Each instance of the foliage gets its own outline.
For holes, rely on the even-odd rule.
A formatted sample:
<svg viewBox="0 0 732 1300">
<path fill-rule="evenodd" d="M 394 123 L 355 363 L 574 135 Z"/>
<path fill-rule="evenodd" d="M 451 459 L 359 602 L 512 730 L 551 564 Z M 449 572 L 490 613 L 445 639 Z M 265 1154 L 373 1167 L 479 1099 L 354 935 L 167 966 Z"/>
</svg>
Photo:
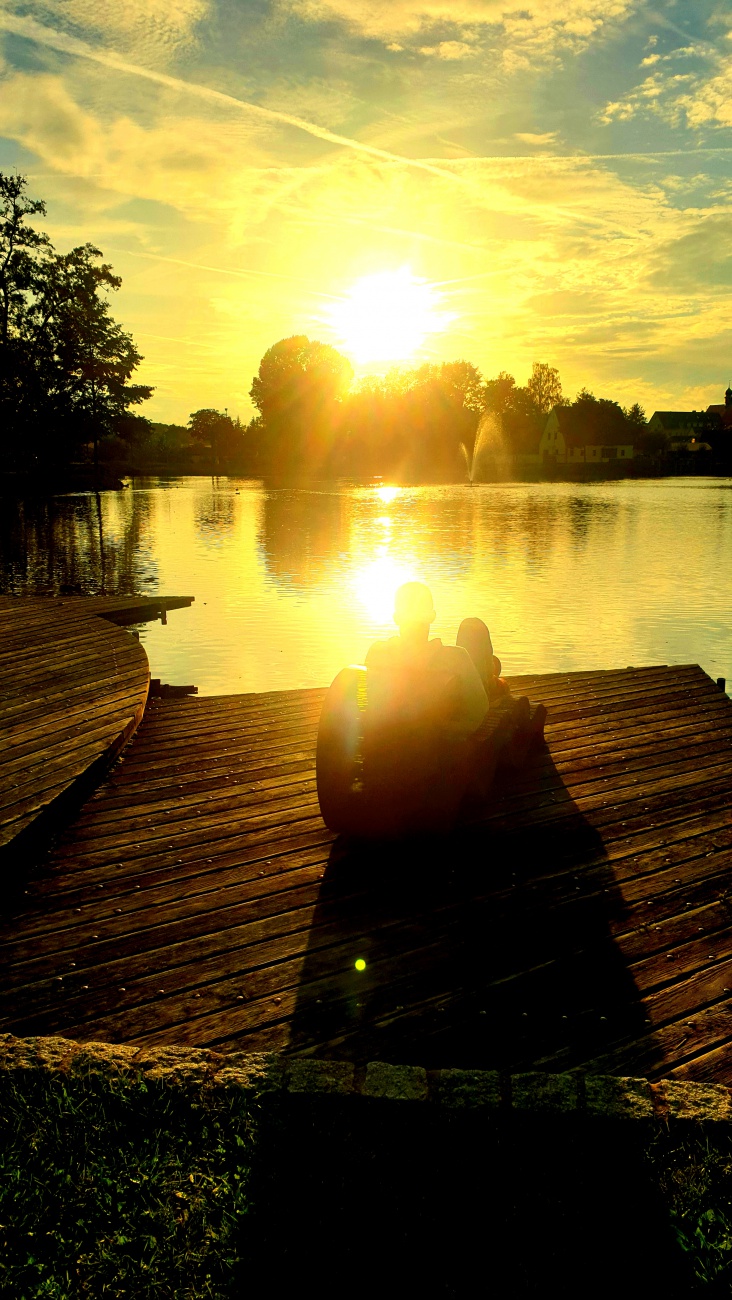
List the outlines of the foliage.
<svg viewBox="0 0 732 1300">
<path fill-rule="evenodd" d="M 637 401 L 628 408 L 622 408 L 627 422 L 631 425 L 639 429 L 644 429 L 647 424 L 645 410 Z"/>
<path fill-rule="evenodd" d="M 189 415 L 189 431 L 192 438 L 210 447 L 215 465 L 219 464 L 222 460 L 234 458 L 241 453 L 243 442 L 243 433 L 240 421 L 213 408 L 203 408 Z"/>
<path fill-rule="evenodd" d="M 7 462 L 29 468 L 62 462 L 87 443 L 92 443 L 96 454 L 100 438 L 130 430 L 129 409 L 150 397 L 152 388 L 129 382 L 142 358 L 132 339 L 112 317 L 106 296 L 122 284 L 95 246 L 86 243 L 62 255 L 54 250 L 47 236 L 33 230 L 28 219 L 46 213 L 43 203 L 26 199 L 24 177 L 0 175 L 0 418 L 6 439 L 5 452 Z"/>
<path fill-rule="evenodd" d="M 343 436 L 334 463 L 339 471 L 361 474 L 385 474 L 421 480 L 460 477 L 464 472 L 461 444 L 472 447 L 483 403 L 482 374 L 469 362 L 457 361 L 438 364 L 427 363 L 413 369 L 394 368 L 381 378 L 369 377 L 352 392 L 345 406 L 342 420 Z"/>
<path fill-rule="evenodd" d="M 586 390 L 582 390 L 568 409 L 572 414 L 574 427 L 581 430 L 587 435 L 588 441 L 603 442 L 610 445 L 634 441 L 633 432 L 629 430 L 626 416 L 618 403 L 609 399 L 597 398 Z"/>
<path fill-rule="evenodd" d="M 502 370 L 495 379 L 487 381 L 484 385 L 484 403 L 485 409 L 502 415 L 505 411 L 511 408 L 516 390 L 516 382 L 513 376 Z"/>
<path fill-rule="evenodd" d="M 532 372 L 526 384 L 526 389 L 538 412 L 543 416 L 547 416 L 553 407 L 562 404 L 562 387 L 558 370 L 544 363 L 534 362 L 532 368 Z"/>
<path fill-rule="evenodd" d="M 249 1207 L 249 1178 L 256 1120 L 242 1092 L 186 1095 L 181 1087 L 120 1079 L 47 1076 L 30 1070 L 19 1075 L 0 1075 L 0 1242 L 0 1293 L 21 1300 L 32 1297 L 60 1300 L 133 1295 L 141 1300 L 200 1300 L 232 1294 L 232 1279 L 240 1249 L 241 1229 Z"/>
<path fill-rule="evenodd" d="M 347 394 L 353 375 L 351 363 L 334 348 L 303 336 L 293 336 L 276 343 L 264 354 L 249 394 L 261 417 L 255 426 L 258 437 L 258 456 L 262 467 L 272 469 L 291 469 L 305 466 L 312 471 L 327 465 L 340 422 L 341 405 Z"/>
<path fill-rule="evenodd" d="M 718 1124 L 713 1131 L 696 1126 L 672 1130 L 658 1130 L 648 1148 L 647 1157 L 652 1173 L 668 1208 L 678 1242 L 688 1258 L 697 1281 L 705 1289 L 714 1284 L 714 1294 L 729 1294 L 732 1286 L 732 1143 L 727 1125 Z"/>
</svg>

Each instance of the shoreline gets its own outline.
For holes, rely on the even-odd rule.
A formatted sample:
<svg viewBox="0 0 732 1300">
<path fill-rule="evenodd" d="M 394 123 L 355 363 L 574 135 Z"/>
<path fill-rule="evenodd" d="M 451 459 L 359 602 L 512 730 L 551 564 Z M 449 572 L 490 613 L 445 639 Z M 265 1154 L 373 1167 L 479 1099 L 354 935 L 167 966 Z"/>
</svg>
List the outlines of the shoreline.
<svg viewBox="0 0 732 1300">
<path fill-rule="evenodd" d="M 344 476 L 262 474 L 231 466 L 218 473 L 159 466 L 142 469 L 102 471 L 98 474 L 68 471 L 56 477 L 0 472 L 0 498 L 21 500 L 31 497 L 48 497 L 109 491 L 121 491 L 144 479 L 244 479 L 272 487 L 306 488 L 315 483 L 337 486 L 394 486 L 403 488 L 456 486 L 477 487 L 517 484 L 564 483 L 584 484 L 628 480 L 665 480 L 671 478 L 732 478 L 732 464 L 698 467 L 694 465 L 644 466 L 629 472 L 630 466 L 625 464 L 614 473 L 612 466 L 556 466 L 548 474 L 542 466 L 521 466 L 518 473 L 488 475 L 475 480 L 463 479 L 401 479 L 397 476 L 373 476 L 363 479 Z"/>
</svg>

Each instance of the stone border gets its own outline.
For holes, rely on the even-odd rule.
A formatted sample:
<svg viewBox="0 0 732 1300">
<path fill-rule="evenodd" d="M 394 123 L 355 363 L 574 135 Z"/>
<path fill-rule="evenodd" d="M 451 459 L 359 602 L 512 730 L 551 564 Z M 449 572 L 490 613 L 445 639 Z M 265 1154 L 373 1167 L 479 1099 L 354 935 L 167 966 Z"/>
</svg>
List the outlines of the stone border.
<svg viewBox="0 0 732 1300">
<path fill-rule="evenodd" d="M 557 1074 L 536 1072 L 508 1075 L 497 1072 L 454 1068 L 428 1070 L 423 1067 L 376 1062 L 360 1067 L 350 1062 L 288 1057 L 263 1053 L 220 1053 L 213 1050 L 178 1047 L 151 1049 L 101 1043 L 85 1043 L 54 1037 L 18 1038 L 6 1033 L 0 1036 L 0 1069 L 10 1074 L 33 1070 L 79 1077 L 142 1078 L 176 1086 L 242 1089 L 257 1094 L 356 1097 L 391 1103 L 424 1102 L 452 1111 L 485 1111 L 521 1115 L 583 1115 L 595 1118 L 732 1122 L 732 1090 L 726 1086 L 671 1079 L 651 1083 L 647 1079 L 572 1073 Z"/>
</svg>

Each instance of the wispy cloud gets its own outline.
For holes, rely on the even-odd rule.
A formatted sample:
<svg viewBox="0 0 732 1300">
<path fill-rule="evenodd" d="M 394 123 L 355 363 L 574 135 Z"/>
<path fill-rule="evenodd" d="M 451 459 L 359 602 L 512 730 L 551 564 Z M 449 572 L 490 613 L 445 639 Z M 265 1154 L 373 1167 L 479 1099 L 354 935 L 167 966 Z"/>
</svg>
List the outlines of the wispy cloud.
<svg viewBox="0 0 732 1300">
<path fill-rule="evenodd" d="M 314 21 L 336 17 L 363 34 L 391 43 L 391 48 L 402 49 L 400 43 L 439 24 L 450 24 L 458 31 L 462 29 L 475 33 L 484 28 L 504 30 L 514 42 L 532 42 L 540 34 L 561 43 L 582 44 L 599 31 L 623 18 L 637 6 L 637 0 L 535 0 L 530 6 L 508 5 L 505 0 L 281 0 L 281 7 Z"/>
<path fill-rule="evenodd" d="M 186 80 L 129 61 L 114 52 L 94 47 L 76 38 L 51 29 L 30 18 L 0 13 L 0 30 L 4 30 L 73 57 L 87 60 L 124 75 L 139 78 L 177 92 L 205 100 L 212 105 L 222 106 L 280 126 L 292 127 L 326 143 L 367 155 L 382 161 L 439 173 L 441 168 L 417 158 L 408 158 L 344 135 L 339 134 L 297 116 L 250 102 L 200 83 Z"/>
<path fill-rule="evenodd" d="M 48 231 L 61 248 L 90 238 L 112 258 L 124 281 L 114 311 L 145 345 L 144 378 L 156 386 L 154 414 L 172 419 L 203 405 L 227 405 L 246 414 L 248 387 L 262 353 L 277 337 L 328 330 L 322 301 L 343 295 L 358 278 L 402 266 L 439 287 L 453 324 L 432 346 L 441 356 L 468 356 L 490 374 L 504 367 L 523 377 L 537 356 L 559 363 L 568 391 L 583 384 L 626 401 L 700 384 L 701 361 L 711 373 L 728 342 L 728 269 L 731 242 L 725 136 L 700 134 L 700 128 L 725 126 L 732 95 L 732 43 L 701 19 L 684 34 L 655 18 L 640 0 L 544 0 L 511 10 L 500 0 L 223 0 L 35 0 L 32 18 L 13 0 L 0 13 L 0 29 L 18 39 L 7 40 L 0 122 L 6 155 L 31 173 L 31 190 L 48 200 Z M 598 121 L 598 87 L 609 83 L 612 102 Z"/>
<path fill-rule="evenodd" d="M 211 0 L 37 0 L 34 6 L 37 16 L 53 26 L 62 25 L 65 30 L 98 33 L 128 53 L 143 52 L 159 61 L 171 57 L 190 44 L 199 25 L 210 12 Z M 17 16 L 22 17 L 24 7 L 11 5 Z"/>
</svg>

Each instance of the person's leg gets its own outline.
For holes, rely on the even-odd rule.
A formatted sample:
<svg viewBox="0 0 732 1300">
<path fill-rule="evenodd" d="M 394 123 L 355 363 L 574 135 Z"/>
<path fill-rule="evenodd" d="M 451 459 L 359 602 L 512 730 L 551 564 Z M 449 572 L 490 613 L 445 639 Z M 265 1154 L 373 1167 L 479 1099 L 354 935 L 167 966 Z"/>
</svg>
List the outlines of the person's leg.
<svg viewBox="0 0 732 1300">
<path fill-rule="evenodd" d="M 461 622 L 455 644 L 467 650 L 482 680 L 487 692 L 492 691 L 501 671 L 501 662 L 494 654 L 489 629 L 480 618 L 466 618 Z"/>
<path fill-rule="evenodd" d="M 489 630 L 485 623 L 478 618 L 464 618 L 460 625 L 456 640 L 456 645 L 466 650 L 470 656 L 486 688 L 493 675 L 493 649 Z"/>
</svg>

